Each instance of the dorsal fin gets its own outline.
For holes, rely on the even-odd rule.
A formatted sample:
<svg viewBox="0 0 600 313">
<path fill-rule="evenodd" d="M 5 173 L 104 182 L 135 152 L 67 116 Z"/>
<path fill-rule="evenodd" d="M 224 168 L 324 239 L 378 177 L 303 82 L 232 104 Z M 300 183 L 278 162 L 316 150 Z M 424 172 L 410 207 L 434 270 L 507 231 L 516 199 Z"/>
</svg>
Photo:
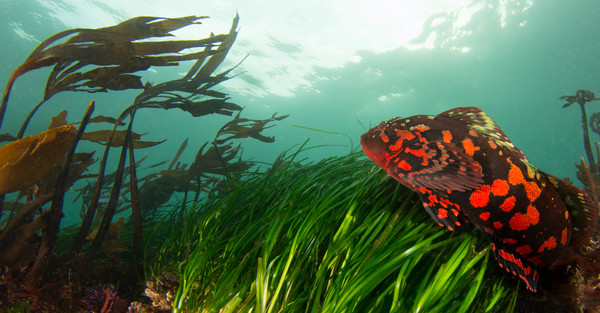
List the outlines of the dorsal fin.
<svg viewBox="0 0 600 313">
<path fill-rule="evenodd" d="M 481 136 L 486 137 L 497 145 L 513 151 L 522 160 L 527 161 L 526 157 L 519 149 L 515 147 L 502 130 L 489 116 L 480 109 L 476 107 L 459 107 L 441 113 L 437 116 L 455 120 L 467 126 Z"/>
<path fill-rule="evenodd" d="M 572 220 L 573 230 L 572 237 L 570 245 L 575 246 L 580 246 L 587 243 L 590 236 L 596 228 L 598 215 L 598 209 L 594 202 L 585 192 L 566 181 L 555 176 L 544 173 L 565 202 L 566 205 Z"/>
</svg>

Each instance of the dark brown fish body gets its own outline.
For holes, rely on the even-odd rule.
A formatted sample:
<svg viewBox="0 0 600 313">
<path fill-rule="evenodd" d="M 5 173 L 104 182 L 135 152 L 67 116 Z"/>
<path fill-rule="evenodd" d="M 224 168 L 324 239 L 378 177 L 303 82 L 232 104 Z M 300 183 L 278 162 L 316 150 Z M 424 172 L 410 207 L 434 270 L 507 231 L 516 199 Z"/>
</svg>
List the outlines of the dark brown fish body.
<svg viewBox="0 0 600 313">
<path fill-rule="evenodd" d="M 382 123 L 362 136 L 361 143 L 366 154 L 396 180 L 419 193 L 426 210 L 437 223 L 451 230 L 470 222 L 490 235 L 495 254 L 501 266 L 525 281 L 529 289 L 535 291 L 537 286 L 539 268 L 551 268 L 560 261 L 573 237 L 585 237 L 594 216 L 595 208 L 590 198 L 577 188 L 567 182 L 542 172 L 528 162 L 524 154 L 510 142 L 499 127 L 480 109 L 472 107 L 449 110 L 436 116 L 420 115 L 404 118 L 396 118 Z M 573 210 L 581 214 L 579 218 L 584 225 L 577 233 L 573 233 Z"/>
</svg>

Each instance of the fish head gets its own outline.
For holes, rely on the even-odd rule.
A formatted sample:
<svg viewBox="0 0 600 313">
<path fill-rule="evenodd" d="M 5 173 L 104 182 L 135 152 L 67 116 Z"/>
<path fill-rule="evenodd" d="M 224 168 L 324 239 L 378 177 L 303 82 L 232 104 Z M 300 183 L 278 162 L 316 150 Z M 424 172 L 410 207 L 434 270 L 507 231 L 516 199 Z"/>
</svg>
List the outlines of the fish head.
<svg viewBox="0 0 600 313">
<path fill-rule="evenodd" d="M 361 146 L 366 155 L 382 168 L 387 169 L 390 159 L 398 156 L 400 152 L 404 151 L 406 148 L 414 146 L 418 142 L 420 137 L 417 130 L 411 125 L 410 120 L 398 117 L 382 122 L 377 126 L 373 128 L 361 136 Z"/>
</svg>

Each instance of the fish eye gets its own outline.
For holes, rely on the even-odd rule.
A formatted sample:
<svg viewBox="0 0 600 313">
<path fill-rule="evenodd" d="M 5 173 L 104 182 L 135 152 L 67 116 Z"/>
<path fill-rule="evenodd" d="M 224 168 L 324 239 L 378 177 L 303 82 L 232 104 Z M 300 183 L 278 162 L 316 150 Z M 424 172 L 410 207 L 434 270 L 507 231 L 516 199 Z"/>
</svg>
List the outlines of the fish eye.
<svg viewBox="0 0 600 313">
<path fill-rule="evenodd" d="M 387 127 L 387 126 L 386 122 L 381 122 L 377 127 L 378 130 L 380 131 L 384 131 Z"/>
</svg>

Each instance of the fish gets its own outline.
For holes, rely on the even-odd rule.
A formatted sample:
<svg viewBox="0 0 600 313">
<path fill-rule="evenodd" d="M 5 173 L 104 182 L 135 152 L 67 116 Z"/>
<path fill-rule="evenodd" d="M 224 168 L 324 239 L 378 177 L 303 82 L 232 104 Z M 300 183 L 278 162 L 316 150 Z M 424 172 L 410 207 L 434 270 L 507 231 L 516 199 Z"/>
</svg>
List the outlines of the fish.
<svg viewBox="0 0 600 313">
<path fill-rule="evenodd" d="M 594 201 L 583 191 L 567 181 L 541 171 L 529 162 L 523 152 L 512 143 L 498 125 L 478 107 L 459 107 L 434 115 L 417 115 L 405 118 L 397 117 L 381 123 L 361 136 L 361 146 L 366 155 L 393 178 L 419 195 L 425 209 L 435 222 L 451 231 L 469 223 L 488 234 L 494 255 L 500 266 L 525 282 L 527 289 L 536 293 L 541 272 L 558 267 L 570 247 L 580 246 L 586 243 L 597 222 L 598 210 Z"/>
</svg>

